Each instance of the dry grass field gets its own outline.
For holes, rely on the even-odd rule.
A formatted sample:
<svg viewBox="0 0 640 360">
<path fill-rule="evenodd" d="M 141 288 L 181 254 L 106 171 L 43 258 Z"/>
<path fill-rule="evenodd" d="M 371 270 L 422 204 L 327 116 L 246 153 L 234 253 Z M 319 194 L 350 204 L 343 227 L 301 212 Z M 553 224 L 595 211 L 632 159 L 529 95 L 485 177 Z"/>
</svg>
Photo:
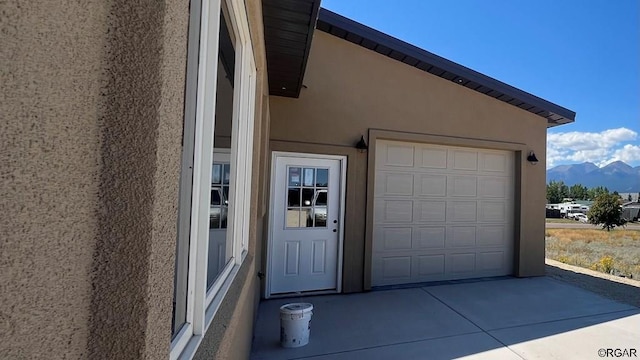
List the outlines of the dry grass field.
<svg viewBox="0 0 640 360">
<path fill-rule="evenodd" d="M 597 229 L 547 229 L 545 234 L 546 240 L 546 257 L 561 262 L 619 276 L 627 277 L 640 280 L 640 231 L 634 230 L 617 229 L 610 232 Z"/>
</svg>

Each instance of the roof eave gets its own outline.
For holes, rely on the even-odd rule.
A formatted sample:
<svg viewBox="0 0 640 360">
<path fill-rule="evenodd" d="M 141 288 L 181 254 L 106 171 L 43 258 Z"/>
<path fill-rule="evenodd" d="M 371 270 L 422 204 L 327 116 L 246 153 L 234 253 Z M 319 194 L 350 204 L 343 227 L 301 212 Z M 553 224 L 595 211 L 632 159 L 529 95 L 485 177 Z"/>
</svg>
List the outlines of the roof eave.
<svg viewBox="0 0 640 360">
<path fill-rule="evenodd" d="M 269 80 L 269 91 L 271 95 L 299 98 L 314 31 L 320 6 L 320 0 L 262 0 L 267 64 L 267 69 Z"/>
</svg>

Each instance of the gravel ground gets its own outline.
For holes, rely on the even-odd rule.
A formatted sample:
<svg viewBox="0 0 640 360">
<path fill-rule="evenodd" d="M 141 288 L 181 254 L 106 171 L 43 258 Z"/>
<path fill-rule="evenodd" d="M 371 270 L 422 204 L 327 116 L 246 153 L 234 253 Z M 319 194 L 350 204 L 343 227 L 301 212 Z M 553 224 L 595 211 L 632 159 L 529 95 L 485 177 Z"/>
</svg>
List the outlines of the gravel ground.
<svg viewBox="0 0 640 360">
<path fill-rule="evenodd" d="M 582 288 L 608 298 L 640 308 L 640 281 L 618 277 L 611 275 L 562 263 L 550 259 L 546 259 L 546 274 L 550 277 Z"/>
</svg>

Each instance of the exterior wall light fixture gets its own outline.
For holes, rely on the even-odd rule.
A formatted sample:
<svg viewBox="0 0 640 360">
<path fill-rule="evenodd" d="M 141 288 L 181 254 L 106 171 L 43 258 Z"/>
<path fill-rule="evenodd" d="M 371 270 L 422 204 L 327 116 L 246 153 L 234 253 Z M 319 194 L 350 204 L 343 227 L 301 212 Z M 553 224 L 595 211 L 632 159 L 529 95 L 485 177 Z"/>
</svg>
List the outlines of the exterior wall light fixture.
<svg viewBox="0 0 640 360">
<path fill-rule="evenodd" d="M 363 153 L 367 151 L 368 150 L 368 146 L 364 138 L 364 136 L 361 136 L 361 139 L 356 143 L 355 147 L 358 151 L 359 152 Z"/>
<path fill-rule="evenodd" d="M 536 165 L 539 161 L 536 156 L 534 152 L 532 150 L 527 157 L 527 161 L 529 161 L 532 165 Z"/>
</svg>

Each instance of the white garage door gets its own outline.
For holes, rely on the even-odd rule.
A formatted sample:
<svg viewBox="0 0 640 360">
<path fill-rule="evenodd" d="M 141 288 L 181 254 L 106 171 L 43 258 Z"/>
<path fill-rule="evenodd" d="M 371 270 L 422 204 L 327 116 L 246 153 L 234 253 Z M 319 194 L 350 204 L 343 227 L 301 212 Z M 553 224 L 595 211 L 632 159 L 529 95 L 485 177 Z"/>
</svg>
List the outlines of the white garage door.
<svg viewBox="0 0 640 360">
<path fill-rule="evenodd" d="M 372 286 L 508 275 L 513 272 L 514 152 L 389 141 L 377 141 L 376 146 L 376 161 L 372 266 Z"/>
</svg>

